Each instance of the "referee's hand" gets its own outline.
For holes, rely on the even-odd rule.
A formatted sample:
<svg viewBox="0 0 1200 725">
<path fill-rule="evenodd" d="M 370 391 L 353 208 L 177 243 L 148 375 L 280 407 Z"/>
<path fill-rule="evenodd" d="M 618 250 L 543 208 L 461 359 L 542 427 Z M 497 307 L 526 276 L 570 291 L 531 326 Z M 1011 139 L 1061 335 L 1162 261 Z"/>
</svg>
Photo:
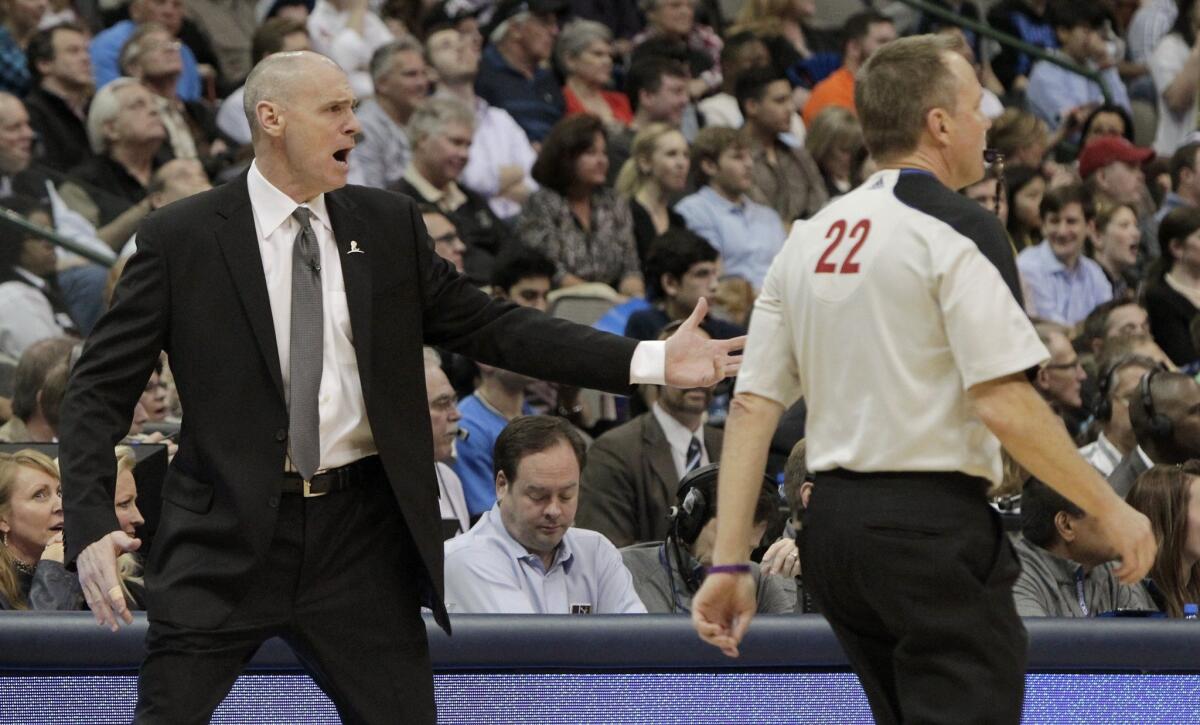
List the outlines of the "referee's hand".
<svg viewBox="0 0 1200 725">
<path fill-rule="evenodd" d="M 707 576 L 692 602 L 692 621 L 701 639 L 719 648 L 728 657 L 738 657 L 738 645 L 744 636 L 757 607 L 754 581 L 750 574 L 715 573 Z"/>
<path fill-rule="evenodd" d="M 1115 505 L 1107 511 L 1097 516 L 1100 529 L 1107 539 L 1119 563 L 1114 572 L 1123 584 L 1132 585 L 1146 577 L 1155 561 L 1157 550 L 1157 545 L 1151 526 L 1147 517 L 1124 502 L 1118 499 Z"/>
</svg>

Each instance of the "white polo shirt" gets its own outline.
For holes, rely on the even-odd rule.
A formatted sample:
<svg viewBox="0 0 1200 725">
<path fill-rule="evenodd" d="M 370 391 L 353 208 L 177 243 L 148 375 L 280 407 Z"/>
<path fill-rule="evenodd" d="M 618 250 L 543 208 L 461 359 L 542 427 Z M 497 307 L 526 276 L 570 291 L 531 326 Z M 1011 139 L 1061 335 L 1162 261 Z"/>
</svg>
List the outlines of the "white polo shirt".
<svg viewBox="0 0 1200 725">
<path fill-rule="evenodd" d="M 975 384 L 1027 370 L 1050 357 L 1018 302 L 1019 287 L 1011 251 L 1000 223 L 975 203 L 947 189 L 930 174 L 912 170 L 884 170 L 807 221 L 798 222 L 771 267 L 755 307 L 736 391 L 754 393 L 789 405 L 802 395 L 807 401 L 808 467 L 815 472 L 841 468 L 857 471 L 959 471 L 998 482 L 1001 477 L 1000 444 L 971 409 L 966 391 Z"/>
</svg>

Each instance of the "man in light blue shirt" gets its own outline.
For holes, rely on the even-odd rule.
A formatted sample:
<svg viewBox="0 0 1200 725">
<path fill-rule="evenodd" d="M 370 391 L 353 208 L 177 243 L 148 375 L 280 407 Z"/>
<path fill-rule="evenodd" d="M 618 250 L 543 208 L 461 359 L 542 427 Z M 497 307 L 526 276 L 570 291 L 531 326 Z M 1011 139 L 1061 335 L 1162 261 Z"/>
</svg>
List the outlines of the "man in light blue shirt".
<svg viewBox="0 0 1200 725">
<path fill-rule="evenodd" d="M 496 491 L 493 461 L 493 448 L 501 432 L 513 418 L 534 413 L 525 398 L 525 389 L 532 380 L 522 375 L 483 364 L 478 364 L 481 382 L 474 392 L 461 400 L 458 407 L 462 417 L 459 425 L 466 433 L 466 437 L 458 441 L 453 469 L 461 480 L 470 516 L 474 519 L 491 508 L 496 501 Z"/>
<path fill-rule="evenodd" d="M 582 438 L 564 419 L 550 416 L 525 416 L 512 421 L 497 438 L 494 454 L 497 503 L 465 534 L 445 543 L 445 600 L 449 613 L 587 614 L 646 613 L 646 609 L 635 592 L 632 579 L 617 549 L 600 533 L 573 527 L 585 448 Z"/>
<path fill-rule="evenodd" d="M 1018 268 L 1031 293 L 1034 317 L 1071 326 L 1085 319 L 1096 306 L 1112 298 L 1112 287 L 1099 264 L 1083 255 L 1084 241 L 1094 213 L 1090 198 L 1082 186 L 1074 185 L 1049 191 L 1043 198 L 1040 208 L 1044 241 L 1021 252 L 1017 260 Z"/>
<path fill-rule="evenodd" d="M 745 277 L 757 291 L 761 287 L 767 270 L 786 238 L 787 230 L 778 214 L 771 208 L 751 201 L 746 194 L 753 185 L 752 169 L 754 160 L 735 129 L 712 127 L 702 130 L 697 136 L 691 150 L 692 168 L 696 170 L 698 179 L 705 184 L 700 190 L 679 201 L 675 208 L 690 230 L 703 237 L 719 252 L 724 262 L 725 274 Z"/>
<path fill-rule="evenodd" d="M 1106 45 L 1101 32 L 1106 21 L 1104 11 L 1095 3 L 1067 1 L 1051 5 L 1050 18 L 1065 58 L 1080 66 L 1100 70 L 1101 78 L 1111 97 L 1112 102 L 1131 113 L 1131 107 L 1127 90 L 1118 73 L 1116 64 L 1108 62 Z M 1026 102 L 1030 111 L 1044 120 L 1053 130 L 1065 122 L 1072 111 L 1082 106 L 1104 104 L 1104 94 L 1098 83 L 1046 61 L 1038 61 L 1033 66 L 1026 91 Z M 1097 60 L 1102 58 L 1104 62 L 1098 65 Z"/>
<path fill-rule="evenodd" d="M 119 57 L 122 48 L 133 34 L 139 24 L 147 22 L 156 22 L 164 26 L 172 35 L 177 37 L 183 21 L 182 4 L 158 0 L 132 0 L 129 9 L 130 19 L 120 21 L 96 35 L 89 44 L 96 89 L 100 88 L 123 74 L 119 66 Z M 200 101 L 202 94 L 202 83 L 197 60 L 192 50 L 186 45 L 181 45 L 180 49 L 183 65 L 183 69 L 177 84 L 177 96 L 184 101 Z"/>
</svg>

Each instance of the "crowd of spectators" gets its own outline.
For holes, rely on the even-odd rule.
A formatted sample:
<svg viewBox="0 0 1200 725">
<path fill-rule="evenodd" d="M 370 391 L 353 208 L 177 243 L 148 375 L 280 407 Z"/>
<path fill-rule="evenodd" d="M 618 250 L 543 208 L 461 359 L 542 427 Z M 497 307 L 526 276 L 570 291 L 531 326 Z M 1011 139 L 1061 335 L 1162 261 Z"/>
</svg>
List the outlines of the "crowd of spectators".
<svg viewBox="0 0 1200 725">
<path fill-rule="evenodd" d="M 707 300 L 703 331 L 717 339 L 744 334 L 756 291 L 793 225 L 876 174 L 854 108 L 855 73 L 874 51 L 902 35 L 927 32 L 953 35 L 985 88 L 981 109 L 992 121 L 988 144 L 1004 158 L 964 194 L 998 216 L 1008 230 L 1028 312 L 1051 356 L 1031 377 L 1094 467 L 1153 522 L 1160 558 L 1144 584 L 1121 586 L 1112 574 L 1111 556 L 1088 514 L 1010 464 L 1001 493 L 1024 570 L 1013 594 L 1023 615 L 1087 617 L 1127 608 L 1176 616 L 1200 597 L 1200 392 L 1200 142 L 1196 113 L 1200 76 L 1200 0 L 929 0 L 1045 51 L 1043 59 L 899 2 L 864 2 L 840 28 L 817 27 L 815 0 L 745 0 L 726 16 L 727 3 L 679 0 L 135 0 L 127 3 L 0 3 L 0 205 L 25 224 L 0 219 L 0 444 L 0 609 L 79 609 L 86 605 L 62 564 L 62 507 L 53 451 L 60 403 L 77 349 L 106 307 L 141 220 L 161 207 L 239 177 L 252 160 L 242 84 L 253 65 L 270 54 L 310 49 L 333 58 L 350 77 L 362 131 L 349 157 L 351 183 L 389 189 L 417 199 L 433 250 L 495 298 L 570 317 L 570 302 L 591 302 L 585 322 L 638 339 L 660 338 Z M 447 605 L 455 612 L 686 612 L 711 551 L 723 422 L 731 388 L 643 389 L 622 400 L 539 381 L 426 347 L 425 376 L 446 546 Z M 804 467 L 802 401 L 777 431 L 755 518 L 756 584 L 761 612 L 807 611 L 794 539 L 814 480 Z M 166 444 L 182 420 L 166 358 L 131 415 L 130 441 Z M 127 534 L 143 532 L 132 449 L 120 447 L 114 508 Z M 139 555 L 121 565 L 130 605 L 142 606 Z"/>
</svg>

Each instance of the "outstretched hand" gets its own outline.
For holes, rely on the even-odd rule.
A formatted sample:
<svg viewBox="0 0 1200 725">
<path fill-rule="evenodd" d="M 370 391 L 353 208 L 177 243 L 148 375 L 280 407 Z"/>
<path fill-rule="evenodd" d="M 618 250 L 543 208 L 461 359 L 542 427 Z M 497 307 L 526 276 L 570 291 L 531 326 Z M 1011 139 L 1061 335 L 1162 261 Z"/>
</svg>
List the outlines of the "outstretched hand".
<svg viewBox="0 0 1200 725">
<path fill-rule="evenodd" d="M 745 346 L 746 336 L 723 340 L 712 339 L 698 329 L 709 308 L 706 299 L 701 297 L 692 313 L 666 341 L 666 384 L 672 387 L 685 388 L 711 387 L 725 378 L 737 374 L 742 361 L 740 350 Z"/>
<path fill-rule="evenodd" d="M 109 627 L 114 633 L 119 627 L 118 618 L 126 624 L 132 624 L 133 618 L 126 603 L 117 565 L 117 558 L 120 554 L 134 552 L 140 547 L 141 541 L 128 535 L 123 531 L 117 530 L 94 542 L 79 554 L 76 563 L 80 584 L 86 601 L 98 624 Z"/>
</svg>

